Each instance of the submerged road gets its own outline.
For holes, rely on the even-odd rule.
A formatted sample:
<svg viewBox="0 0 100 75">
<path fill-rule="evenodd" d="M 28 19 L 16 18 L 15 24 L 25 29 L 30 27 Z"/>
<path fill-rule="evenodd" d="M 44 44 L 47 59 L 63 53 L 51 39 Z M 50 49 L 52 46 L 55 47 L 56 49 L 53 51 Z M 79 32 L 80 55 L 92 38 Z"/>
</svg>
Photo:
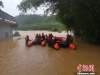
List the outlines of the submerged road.
<svg viewBox="0 0 100 75">
<path fill-rule="evenodd" d="M 35 46 L 34 46 L 30 48 L 25 47 L 24 40 L 25 39 L 18 39 L 20 40 L 5 42 L 7 43 L 0 43 L 0 75 L 75 75 L 75 72 L 77 72 L 77 65 L 80 64 L 94 64 L 96 69 L 97 75 L 100 75 L 100 47 L 86 44 L 79 44 L 78 47 L 77 51 L 74 51 L 70 49 L 62 49 L 58 51 L 52 49 L 47 47 Z"/>
</svg>

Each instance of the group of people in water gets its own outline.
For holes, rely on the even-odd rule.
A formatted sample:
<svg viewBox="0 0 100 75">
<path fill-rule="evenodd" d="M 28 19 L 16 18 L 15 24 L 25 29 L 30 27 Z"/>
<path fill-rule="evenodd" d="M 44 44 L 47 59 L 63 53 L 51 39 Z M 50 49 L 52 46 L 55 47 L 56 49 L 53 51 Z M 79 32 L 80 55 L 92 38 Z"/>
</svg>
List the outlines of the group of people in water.
<svg viewBox="0 0 100 75">
<path fill-rule="evenodd" d="M 44 47 L 44 46 L 49 45 L 47 46 L 55 49 L 65 48 L 69 48 L 69 47 L 73 49 L 76 49 L 76 47 L 74 43 L 73 42 L 73 36 L 68 34 L 66 37 L 67 38 L 61 37 L 57 37 L 52 34 L 52 33 L 48 35 L 46 33 L 46 36 L 43 32 L 42 34 L 36 34 L 34 41 L 32 41 L 30 40 L 28 34 L 25 39 L 26 43 L 26 46 L 29 47 L 33 46 L 34 45 L 40 45 Z"/>
</svg>

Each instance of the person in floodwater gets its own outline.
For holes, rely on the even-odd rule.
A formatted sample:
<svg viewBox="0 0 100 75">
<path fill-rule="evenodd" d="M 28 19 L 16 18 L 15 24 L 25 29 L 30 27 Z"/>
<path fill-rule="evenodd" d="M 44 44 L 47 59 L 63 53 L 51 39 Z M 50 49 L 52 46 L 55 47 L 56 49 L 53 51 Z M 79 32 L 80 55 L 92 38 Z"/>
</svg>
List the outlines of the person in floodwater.
<svg viewBox="0 0 100 75">
<path fill-rule="evenodd" d="M 46 37 L 47 36 L 43 34 L 45 33 L 42 33 L 41 38 L 41 46 L 46 46 L 47 42 Z"/>
<path fill-rule="evenodd" d="M 67 46 L 68 48 L 70 44 L 73 43 L 73 37 L 72 36 L 68 34 L 67 36 L 66 43 L 67 41 Z"/>
<path fill-rule="evenodd" d="M 45 37 L 46 43 L 48 39 L 48 35 L 46 33 Z"/>
<path fill-rule="evenodd" d="M 36 45 L 40 45 L 41 41 L 41 35 L 40 34 L 36 34 L 35 40 L 34 43 Z"/>
<path fill-rule="evenodd" d="M 58 38 L 56 37 L 54 37 L 52 44 L 54 49 L 58 49 L 56 50 L 60 49 L 60 43 Z"/>
<path fill-rule="evenodd" d="M 66 39 L 62 40 L 62 43 L 61 41 L 60 45 L 62 48 L 66 48 L 69 47 L 70 44 L 73 43 L 73 36 L 68 34 Z"/>
<path fill-rule="evenodd" d="M 36 34 L 35 39 L 36 42 L 38 39 L 39 34 Z"/>
<path fill-rule="evenodd" d="M 27 47 L 28 45 L 29 40 L 30 41 L 28 34 L 25 38 L 25 43 Z"/>
<path fill-rule="evenodd" d="M 41 36 L 41 41 L 44 41 L 45 40 L 45 36 L 43 32 Z"/>
<path fill-rule="evenodd" d="M 49 34 L 48 39 L 48 46 L 50 47 L 54 46 L 52 45 L 53 43 L 53 35 L 51 34 Z"/>
<path fill-rule="evenodd" d="M 63 48 L 67 48 L 67 39 L 66 39 L 62 40 L 62 42 L 60 44 L 61 47 Z"/>
<path fill-rule="evenodd" d="M 42 37 L 40 33 L 38 36 L 38 39 L 37 42 L 39 46 L 41 43 L 41 37 Z"/>
<path fill-rule="evenodd" d="M 33 45 L 36 45 L 39 38 L 39 34 L 36 34 L 35 39 L 33 42 Z"/>
</svg>

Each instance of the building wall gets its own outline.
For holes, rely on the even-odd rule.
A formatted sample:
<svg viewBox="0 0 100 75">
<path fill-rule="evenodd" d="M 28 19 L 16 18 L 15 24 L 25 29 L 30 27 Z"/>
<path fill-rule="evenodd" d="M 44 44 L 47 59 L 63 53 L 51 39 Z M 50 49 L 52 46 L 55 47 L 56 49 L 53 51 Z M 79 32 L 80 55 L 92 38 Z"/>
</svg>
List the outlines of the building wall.
<svg viewBox="0 0 100 75">
<path fill-rule="evenodd" d="M 0 40 L 12 39 L 12 34 L 13 36 L 12 31 L 13 28 L 10 26 L 12 25 L 6 24 L 1 24 L 0 22 Z"/>
</svg>

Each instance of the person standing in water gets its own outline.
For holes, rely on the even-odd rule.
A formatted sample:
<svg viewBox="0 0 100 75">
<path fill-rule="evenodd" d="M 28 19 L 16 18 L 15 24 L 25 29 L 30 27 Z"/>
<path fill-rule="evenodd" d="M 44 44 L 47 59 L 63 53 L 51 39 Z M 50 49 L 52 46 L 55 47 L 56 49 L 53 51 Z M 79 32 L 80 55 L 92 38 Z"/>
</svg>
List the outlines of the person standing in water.
<svg viewBox="0 0 100 75">
<path fill-rule="evenodd" d="M 45 36 L 43 32 L 41 36 L 41 41 L 44 41 L 45 40 Z"/>
<path fill-rule="evenodd" d="M 51 47 L 53 46 L 53 35 L 51 34 L 49 34 L 48 39 L 48 46 Z"/>
<path fill-rule="evenodd" d="M 72 35 L 69 35 L 68 33 L 66 41 L 67 42 L 67 46 L 68 48 L 70 44 L 73 43 L 73 39 Z"/>
<path fill-rule="evenodd" d="M 29 39 L 30 41 L 28 34 L 25 38 L 25 43 L 27 47 L 28 45 Z"/>
</svg>

